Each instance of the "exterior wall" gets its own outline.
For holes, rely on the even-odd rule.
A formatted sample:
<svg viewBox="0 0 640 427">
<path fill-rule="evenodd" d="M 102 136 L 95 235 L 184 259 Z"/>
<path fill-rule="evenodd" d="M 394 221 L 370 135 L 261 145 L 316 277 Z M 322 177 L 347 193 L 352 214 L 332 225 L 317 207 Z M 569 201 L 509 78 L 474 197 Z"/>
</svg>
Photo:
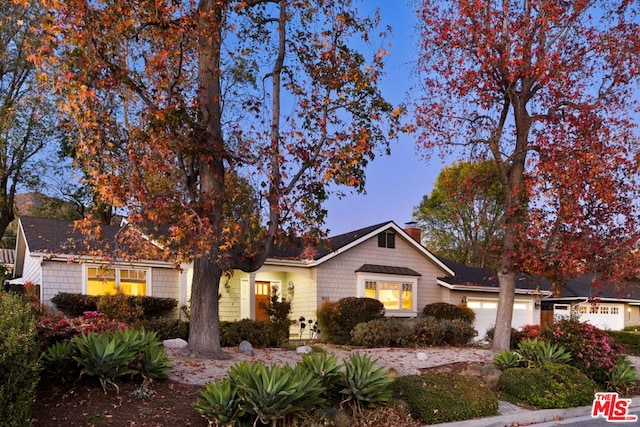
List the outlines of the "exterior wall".
<svg viewBox="0 0 640 427">
<path fill-rule="evenodd" d="M 165 268 L 151 268 L 151 275 L 150 290 L 147 291 L 151 296 L 163 298 L 171 298 L 179 300 L 179 272 L 177 269 Z"/>
<path fill-rule="evenodd" d="M 317 268 L 318 298 L 318 305 L 325 301 L 336 301 L 342 298 L 357 295 L 356 270 L 366 263 L 371 264 L 409 268 L 421 274 L 417 282 L 417 311 L 421 312 L 422 308 L 429 303 L 442 301 L 442 291 L 441 286 L 437 284 L 437 277 L 446 274 L 442 269 L 421 253 L 410 243 L 404 240 L 400 235 L 396 234 L 395 248 L 379 248 L 376 236 L 325 262 Z"/>
<path fill-rule="evenodd" d="M 240 292 L 241 288 L 240 283 L 242 274 L 235 273 L 229 280 L 228 283 L 228 291 L 225 285 L 227 280 L 224 276 L 221 280 L 219 291 L 221 296 L 219 302 L 219 312 L 220 320 L 225 321 L 236 321 L 241 319 L 241 299 Z"/>
<path fill-rule="evenodd" d="M 44 264 L 41 257 L 31 256 L 27 255 L 22 269 L 22 274 L 23 282 L 30 281 L 35 284 L 39 284 L 42 285 L 42 276 L 41 263 Z"/>
<path fill-rule="evenodd" d="M 41 266 L 42 276 L 42 280 L 41 285 L 43 301 L 47 303 L 57 294 L 61 292 L 74 293 L 83 293 L 83 265 L 76 263 L 70 263 L 51 261 L 44 261 Z"/>
<path fill-rule="evenodd" d="M 640 329 L 640 306 L 634 305 L 628 305 L 628 303 L 625 307 L 625 312 L 624 325 L 625 327 L 638 326 Z"/>
<path fill-rule="evenodd" d="M 42 280 L 34 280 L 25 275 L 25 280 L 30 280 L 41 285 L 43 301 L 49 303 L 52 298 L 57 294 L 61 292 L 74 293 L 81 293 L 85 291 L 84 282 L 84 265 L 79 263 L 69 263 L 57 261 L 43 261 L 41 267 Z M 152 268 L 150 278 L 150 295 L 157 297 L 178 299 L 178 270 L 167 268 Z M 40 258 L 30 257 L 31 259 L 35 259 L 40 263 Z M 25 274 L 28 270 L 25 262 Z"/>
</svg>

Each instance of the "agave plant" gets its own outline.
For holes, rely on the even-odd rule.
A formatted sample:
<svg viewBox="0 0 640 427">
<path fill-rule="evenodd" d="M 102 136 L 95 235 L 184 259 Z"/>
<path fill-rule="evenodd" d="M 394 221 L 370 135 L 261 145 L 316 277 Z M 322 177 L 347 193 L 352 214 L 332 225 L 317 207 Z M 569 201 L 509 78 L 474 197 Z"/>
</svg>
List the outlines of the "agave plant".
<svg viewBox="0 0 640 427">
<path fill-rule="evenodd" d="M 616 363 L 608 374 L 607 387 L 610 391 L 615 391 L 622 394 L 628 394 L 631 389 L 635 386 L 638 379 L 636 373 L 635 368 L 629 359 L 626 356 L 622 355 L 617 358 Z"/>
<path fill-rule="evenodd" d="M 501 370 L 504 370 L 517 367 L 521 365 L 522 359 L 520 355 L 516 352 L 505 350 L 495 356 L 493 362 L 496 367 Z"/>
<path fill-rule="evenodd" d="M 73 359 L 81 366 L 81 375 L 85 374 L 90 376 L 94 376 L 99 379 L 105 393 L 107 384 L 111 384 L 119 391 L 118 387 L 115 383 L 115 379 L 122 376 L 137 373 L 130 366 L 137 356 L 136 352 L 130 349 L 128 343 L 120 340 L 114 334 L 108 333 L 91 333 L 78 336 L 73 338 L 72 344 L 76 350 Z"/>
<path fill-rule="evenodd" d="M 221 379 L 217 379 L 212 383 L 205 384 L 205 389 L 200 391 L 199 395 L 199 399 L 194 405 L 194 409 L 205 418 L 209 421 L 210 425 L 225 426 L 234 426 L 238 424 L 240 418 L 244 416 L 245 412 L 240 407 L 240 399 L 237 392 L 237 388 L 234 386 L 229 378 Z"/>
<path fill-rule="evenodd" d="M 342 388 L 340 392 L 343 398 L 341 402 L 350 406 L 355 411 L 360 411 L 365 407 L 375 407 L 385 404 L 390 401 L 393 395 L 392 390 L 387 386 L 395 380 L 388 376 L 387 370 L 383 367 L 375 368 L 375 361 L 371 359 L 368 355 L 355 352 L 350 354 L 349 360 L 345 361 L 345 373 L 341 380 L 341 384 Z"/>
<path fill-rule="evenodd" d="M 305 368 L 314 375 L 314 377 L 319 378 L 320 382 L 325 388 L 325 397 L 331 399 L 338 396 L 342 374 L 340 370 L 342 365 L 338 364 L 335 355 L 327 356 L 327 352 L 318 352 L 303 355 L 300 364 L 301 367 Z"/>
<path fill-rule="evenodd" d="M 298 417 L 306 411 L 325 404 L 325 400 L 322 396 L 325 389 L 320 383 L 319 379 L 314 377 L 306 368 L 274 365 L 267 367 L 261 362 L 250 364 L 243 362 L 231 368 L 228 373 L 231 380 L 236 386 L 238 395 L 240 399 L 239 407 L 248 414 L 255 415 L 257 420 L 275 426 L 278 421 L 285 421 Z"/>
<path fill-rule="evenodd" d="M 519 343 L 517 351 L 525 361 L 529 367 L 538 367 L 550 364 L 566 364 L 571 361 L 572 355 L 563 347 L 553 343 L 550 343 L 536 339 L 525 339 Z"/>
<path fill-rule="evenodd" d="M 74 378 L 79 374 L 80 368 L 78 364 L 73 358 L 74 347 L 68 342 L 63 341 L 52 344 L 43 352 L 41 359 L 44 376 L 61 381 L 65 382 Z"/>
</svg>

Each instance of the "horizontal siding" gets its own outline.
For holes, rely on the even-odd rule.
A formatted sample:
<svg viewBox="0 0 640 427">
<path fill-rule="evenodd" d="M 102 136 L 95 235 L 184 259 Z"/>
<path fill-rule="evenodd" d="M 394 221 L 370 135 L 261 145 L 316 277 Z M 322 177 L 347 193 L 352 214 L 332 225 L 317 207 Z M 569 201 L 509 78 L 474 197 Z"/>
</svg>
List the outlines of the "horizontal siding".
<svg viewBox="0 0 640 427">
<path fill-rule="evenodd" d="M 384 248 L 378 247 L 377 235 L 370 239 L 329 260 L 317 267 L 318 295 L 318 305 L 327 300 L 334 301 L 342 298 L 357 295 L 356 270 L 366 263 L 380 265 L 409 268 L 421 274 L 418 281 L 417 309 L 419 313 L 426 304 L 442 301 L 443 297 L 448 297 L 448 291 L 437 284 L 437 277 L 447 275 L 444 271 L 419 251 L 410 243 L 396 235 L 396 248 Z"/>
<path fill-rule="evenodd" d="M 81 293 L 83 290 L 82 275 L 83 267 L 81 264 L 50 261 L 44 261 L 42 264 L 42 286 L 43 298 L 45 302 L 49 302 L 56 295 L 61 292 L 72 293 Z"/>
</svg>

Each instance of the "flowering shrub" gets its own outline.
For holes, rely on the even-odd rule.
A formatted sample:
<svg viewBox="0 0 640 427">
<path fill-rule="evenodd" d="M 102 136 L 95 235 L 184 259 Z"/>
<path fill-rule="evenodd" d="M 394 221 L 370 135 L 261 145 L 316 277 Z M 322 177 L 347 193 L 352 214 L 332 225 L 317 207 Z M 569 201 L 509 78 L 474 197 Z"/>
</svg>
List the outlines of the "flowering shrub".
<svg viewBox="0 0 640 427">
<path fill-rule="evenodd" d="M 533 325 L 525 325 L 521 328 L 520 335 L 521 340 L 529 339 L 531 340 L 540 338 L 541 330 L 541 326 L 537 324 Z"/>
<path fill-rule="evenodd" d="M 564 347 L 573 354 L 571 364 L 599 383 L 604 384 L 607 380 L 607 375 L 613 368 L 620 354 L 621 347 L 613 343 L 613 339 L 603 331 L 590 324 L 571 319 L 562 319 L 542 330 L 540 334 L 543 340 L 555 343 Z"/>
<path fill-rule="evenodd" d="M 114 332 L 117 330 L 123 330 L 129 327 L 124 323 L 107 319 L 104 314 L 94 311 L 87 311 L 81 316 L 71 319 L 65 318 L 63 314 L 58 312 L 48 312 L 37 320 L 36 328 L 39 345 L 43 349 L 57 342 L 63 342 L 68 340 L 73 337 L 92 332 Z"/>
</svg>

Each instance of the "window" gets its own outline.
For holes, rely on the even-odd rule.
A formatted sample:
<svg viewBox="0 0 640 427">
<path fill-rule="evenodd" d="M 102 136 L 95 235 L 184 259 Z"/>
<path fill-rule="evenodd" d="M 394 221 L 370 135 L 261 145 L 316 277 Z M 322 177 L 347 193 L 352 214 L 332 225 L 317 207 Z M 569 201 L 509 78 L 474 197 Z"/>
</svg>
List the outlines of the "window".
<svg viewBox="0 0 640 427">
<path fill-rule="evenodd" d="M 585 306 L 580 306 L 579 309 L 579 313 L 582 314 L 587 314 L 587 307 Z"/>
<path fill-rule="evenodd" d="M 598 307 L 593 305 L 592 304 L 589 308 L 589 314 L 597 314 L 598 312 Z"/>
<path fill-rule="evenodd" d="M 111 267 L 87 267 L 87 294 L 91 295 L 114 294 L 118 288 L 125 294 L 130 295 L 147 295 L 147 269 L 131 269 Z"/>
<path fill-rule="evenodd" d="M 378 247 L 391 248 L 395 248 L 395 234 L 391 232 L 383 232 L 379 234 L 378 235 Z"/>
<path fill-rule="evenodd" d="M 619 314 L 619 307 L 612 307 L 610 308 L 610 312 L 612 315 L 616 315 Z"/>
<path fill-rule="evenodd" d="M 609 307 L 603 306 L 604 307 L 600 307 L 600 313 L 603 314 L 609 314 Z"/>
<path fill-rule="evenodd" d="M 406 283 L 390 281 L 382 281 L 366 280 L 365 285 L 364 296 L 370 298 L 379 300 L 384 306 L 386 310 L 404 310 L 409 311 L 413 310 L 413 283 Z"/>
</svg>

